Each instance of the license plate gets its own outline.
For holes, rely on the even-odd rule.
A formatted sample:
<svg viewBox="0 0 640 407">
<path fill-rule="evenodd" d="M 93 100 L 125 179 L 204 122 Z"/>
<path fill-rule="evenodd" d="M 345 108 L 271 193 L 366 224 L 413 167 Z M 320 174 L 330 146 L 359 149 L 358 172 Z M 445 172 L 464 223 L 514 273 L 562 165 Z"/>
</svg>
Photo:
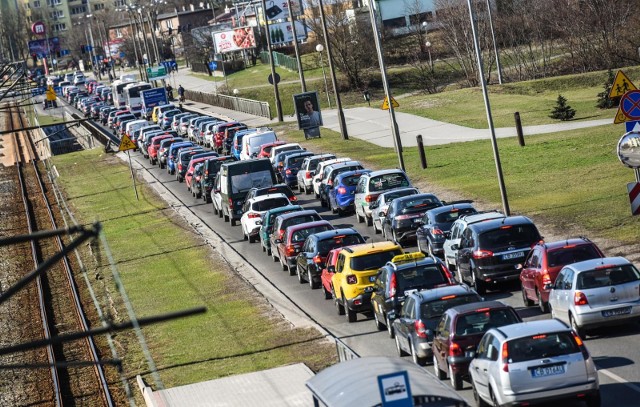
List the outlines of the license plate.
<svg viewBox="0 0 640 407">
<path fill-rule="evenodd" d="M 524 252 L 514 252 L 512 253 L 507 253 L 502 256 L 502 257 L 504 260 L 513 259 L 517 258 L 524 257 Z"/>
<path fill-rule="evenodd" d="M 556 365 L 554 366 L 541 367 L 532 369 L 531 373 L 532 377 L 543 377 L 564 374 L 565 372 L 565 365 Z"/>
<path fill-rule="evenodd" d="M 602 313 L 603 317 L 607 317 L 623 315 L 630 314 L 631 312 L 631 307 L 623 307 L 625 308 L 621 308 L 610 310 L 602 311 Z"/>
<path fill-rule="evenodd" d="M 376 278 L 376 276 L 369 276 L 369 281 L 371 282 L 375 282 Z"/>
</svg>

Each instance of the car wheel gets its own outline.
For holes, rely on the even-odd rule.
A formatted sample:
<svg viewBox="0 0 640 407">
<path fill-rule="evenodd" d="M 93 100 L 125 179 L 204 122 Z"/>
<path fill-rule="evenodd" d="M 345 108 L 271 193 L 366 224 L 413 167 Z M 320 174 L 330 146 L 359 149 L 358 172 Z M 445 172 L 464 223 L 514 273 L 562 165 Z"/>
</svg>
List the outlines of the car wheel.
<svg viewBox="0 0 640 407">
<path fill-rule="evenodd" d="M 297 267 L 292 267 L 287 264 L 286 266 L 289 271 L 289 275 L 292 276 L 296 275 L 297 269 Z M 287 263 L 286 259 L 285 262 L 286 263 Z"/>
<path fill-rule="evenodd" d="M 396 335 L 395 340 L 397 352 L 400 357 L 409 355 L 401 348 L 398 337 Z"/>
<path fill-rule="evenodd" d="M 229 220 L 230 220 L 228 215 L 226 214 L 224 214 L 224 222 L 229 222 Z"/>
<path fill-rule="evenodd" d="M 319 284 L 321 283 L 314 281 L 314 280 L 311 275 L 308 269 L 307 271 L 307 278 L 309 285 L 312 290 L 319 288 Z"/>
<path fill-rule="evenodd" d="M 304 284 L 305 282 L 299 269 L 296 266 L 296 273 L 299 284 Z"/>
<path fill-rule="evenodd" d="M 366 221 L 366 225 L 368 226 L 372 226 L 372 217 L 364 215 Z"/>
<path fill-rule="evenodd" d="M 463 386 L 463 381 L 461 376 L 457 374 L 454 373 L 452 367 L 449 365 L 448 369 L 449 373 L 449 377 L 451 382 L 451 386 L 456 390 L 461 390 Z"/>
<path fill-rule="evenodd" d="M 526 292 L 524 285 L 522 285 L 521 288 L 521 292 L 524 306 L 527 307 L 534 305 L 532 300 L 529 299 Z"/>
<path fill-rule="evenodd" d="M 548 313 L 549 311 L 549 307 L 548 302 L 543 301 L 540 291 L 536 289 L 536 292 L 538 301 L 538 305 L 542 313 Z"/>
<path fill-rule="evenodd" d="M 247 237 L 246 232 L 245 234 L 244 229 L 241 225 L 242 237 L 244 241 L 248 240 Z"/>
<path fill-rule="evenodd" d="M 499 405 L 496 399 L 495 394 L 491 387 L 489 388 L 489 392 L 491 399 L 491 405 L 494 406 L 499 406 Z"/>
<path fill-rule="evenodd" d="M 385 316 L 385 322 L 387 329 L 388 335 L 392 340 L 395 336 L 395 332 L 392 324 L 388 316 Z"/>
<path fill-rule="evenodd" d="M 441 369 L 439 365 L 438 360 L 434 352 L 433 359 L 433 367 L 435 375 L 441 380 L 445 380 L 447 378 L 446 373 L 442 370 Z"/>
<path fill-rule="evenodd" d="M 374 234 L 378 234 L 382 232 L 378 229 L 376 222 L 373 222 L 373 224 Z"/>
<path fill-rule="evenodd" d="M 309 195 L 311 192 L 311 190 L 305 187 L 304 190 L 305 195 Z"/>
<path fill-rule="evenodd" d="M 321 207 L 326 207 L 324 208 L 328 207 L 328 205 L 326 201 L 322 198 L 322 194 L 320 197 L 320 201 Z"/>
<path fill-rule="evenodd" d="M 386 326 L 382 323 L 379 320 L 377 312 L 373 311 L 374 316 L 374 320 L 376 328 L 380 331 L 385 330 L 386 328 Z"/>
<path fill-rule="evenodd" d="M 262 243 L 261 241 L 261 247 L 263 252 L 266 252 L 266 248 Z"/>
<path fill-rule="evenodd" d="M 601 405 L 601 396 L 599 390 L 597 393 L 590 396 L 586 399 L 586 401 L 587 407 L 600 407 Z"/>
<path fill-rule="evenodd" d="M 586 333 L 584 328 L 577 325 L 577 322 L 576 322 L 574 317 L 570 314 L 569 315 L 569 320 L 571 328 L 581 337 L 579 338 L 585 339 L 586 337 Z"/>
<path fill-rule="evenodd" d="M 338 206 L 336 209 L 337 214 L 341 217 L 345 215 L 345 211 L 340 207 Z"/>
<path fill-rule="evenodd" d="M 474 399 L 476 406 L 481 407 L 489 407 L 489 404 L 481 398 L 476 389 L 473 379 L 471 379 L 472 389 Z"/>
<path fill-rule="evenodd" d="M 485 283 L 476 279 L 475 272 L 472 272 L 472 284 L 474 289 L 479 295 L 483 295 L 486 294 L 486 288 Z"/>
<path fill-rule="evenodd" d="M 347 317 L 348 322 L 351 323 L 356 322 L 357 318 L 357 314 L 354 310 L 350 309 L 347 305 L 345 305 L 345 313 Z M 343 300 L 344 304 L 347 304 L 347 303 L 343 296 Z"/>
<path fill-rule="evenodd" d="M 335 301 L 338 315 L 344 315 L 345 313 L 345 308 L 344 306 L 338 298 L 336 296 Z"/>
<path fill-rule="evenodd" d="M 249 243 L 254 243 L 256 241 L 256 237 L 254 236 L 249 235 L 248 238 Z"/>
<path fill-rule="evenodd" d="M 213 206 L 213 211 L 214 215 L 218 215 L 218 211 L 216 206 L 215 204 L 211 205 Z"/>
<path fill-rule="evenodd" d="M 327 290 L 323 283 L 322 287 L 324 292 L 324 296 L 325 300 L 328 300 L 333 298 L 331 291 Z"/>
<path fill-rule="evenodd" d="M 357 222 L 358 223 L 362 223 L 364 222 L 363 218 L 359 215 L 358 211 L 356 209 L 355 214 Z"/>
<path fill-rule="evenodd" d="M 411 340 L 410 344 L 412 359 L 415 364 L 421 366 L 425 366 L 426 362 L 425 358 L 421 357 L 418 356 L 417 351 L 413 342 Z"/>
<path fill-rule="evenodd" d="M 400 245 L 401 245 L 397 237 L 396 231 L 394 230 L 392 230 L 392 241 L 397 244 Z"/>
</svg>

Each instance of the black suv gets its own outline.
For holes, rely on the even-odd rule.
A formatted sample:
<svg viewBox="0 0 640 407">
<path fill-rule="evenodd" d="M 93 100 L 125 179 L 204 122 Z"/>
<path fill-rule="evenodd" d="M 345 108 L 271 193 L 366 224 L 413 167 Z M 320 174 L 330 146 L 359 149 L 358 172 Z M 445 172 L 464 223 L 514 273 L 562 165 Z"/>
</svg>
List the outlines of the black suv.
<svg viewBox="0 0 640 407">
<path fill-rule="evenodd" d="M 425 256 L 421 251 L 396 256 L 378 271 L 375 281 L 371 301 L 374 318 L 376 326 L 379 330 L 387 329 L 390 337 L 393 337 L 392 323 L 400 311 L 406 296 L 413 292 L 428 289 L 457 284 L 441 260 Z"/>
<path fill-rule="evenodd" d="M 421 225 L 416 232 L 418 251 L 434 256 L 444 257 L 444 250 L 443 245 L 445 240 L 450 236 L 450 232 L 453 222 L 462 216 L 478 213 L 469 201 L 454 204 L 450 201 L 447 205 L 428 210 L 422 218 Z"/>
<path fill-rule="evenodd" d="M 312 289 L 319 288 L 322 269 L 326 266 L 326 257 L 331 249 L 357 244 L 365 243 L 365 239 L 355 229 L 349 228 L 341 228 L 317 233 L 308 236 L 301 251 L 296 258 L 296 268 L 299 281 L 301 284 L 307 281 Z"/>
<path fill-rule="evenodd" d="M 529 253 L 534 244 L 543 239 L 534 224 L 529 218 L 522 216 L 511 216 L 505 218 L 490 220 L 469 225 L 462 233 L 459 245 L 452 246 L 453 249 L 457 249 L 456 262 L 462 279 L 472 285 L 480 295 L 485 293 L 488 285 L 504 281 L 518 280 L 520 272 L 518 265 L 522 263 Z"/>
<path fill-rule="evenodd" d="M 416 232 L 418 228 L 422 223 L 422 217 L 427 210 L 444 205 L 434 194 L 425 193 L 396 198 L 392 201 L 388 208 L 385 216 L 381 221 L 381 227 L 384 238 L 399 244 L 416 238 Z"/>
</svg>

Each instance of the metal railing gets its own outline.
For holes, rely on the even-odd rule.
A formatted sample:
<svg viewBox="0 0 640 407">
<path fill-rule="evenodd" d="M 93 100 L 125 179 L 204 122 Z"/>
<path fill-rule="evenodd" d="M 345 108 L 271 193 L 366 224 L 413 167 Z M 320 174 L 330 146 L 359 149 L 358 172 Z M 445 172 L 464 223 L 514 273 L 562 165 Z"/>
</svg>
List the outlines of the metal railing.
<svg viewBox="0 0 640 407">
<path fill-rule="evenodd" d="M 334 337 L 338 357 L 340 362 L 345 361 L 361 357 L 347 345 L 343 341 L 336 337 Z"/>
<path fill-rule="evenodd" d="M 298 71 L 298 64 L 296 58 L 291 57 L 285 54 L 277 52 L 273 52 L 274 58 L 274 64 L 296 72 Z M 260 58 L 261 62 L 265 64 L 270 63 L 269 57 L 269 53 L 263 50 L 260 54 Z"/>
<path fill-rule="evenodd" d="M 186 99 L 191 101 L 203 103 L 228 109 L 242 112 L 258 116 L 265 117 L 272 119 L 269 103 L 259 101 L 221 94 L 213 94 L 188 90 L 186 90 L 185 95 Z"/>
</svg>

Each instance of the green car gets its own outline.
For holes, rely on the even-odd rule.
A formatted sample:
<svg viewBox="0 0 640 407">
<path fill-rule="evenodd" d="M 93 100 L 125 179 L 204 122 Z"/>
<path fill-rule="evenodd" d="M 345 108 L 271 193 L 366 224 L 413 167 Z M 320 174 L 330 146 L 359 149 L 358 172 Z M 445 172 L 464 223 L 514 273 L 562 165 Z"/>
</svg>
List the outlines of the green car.
<svg viewBox="0 0 640 407">
<path fill-rule="evenodd" d="M 271 248 L 270 237 L 275 219 L 279 215 L 292 212 L 300 211 L 304 209 L 301 205 L 289 205 L 287 206 L 272 209 L 265 212 L 262 219 L 262 224 L 259 233 L 261 245 L 263 252 L 266 252 L 268 256 L 271 256 Z"/>
</svg>

